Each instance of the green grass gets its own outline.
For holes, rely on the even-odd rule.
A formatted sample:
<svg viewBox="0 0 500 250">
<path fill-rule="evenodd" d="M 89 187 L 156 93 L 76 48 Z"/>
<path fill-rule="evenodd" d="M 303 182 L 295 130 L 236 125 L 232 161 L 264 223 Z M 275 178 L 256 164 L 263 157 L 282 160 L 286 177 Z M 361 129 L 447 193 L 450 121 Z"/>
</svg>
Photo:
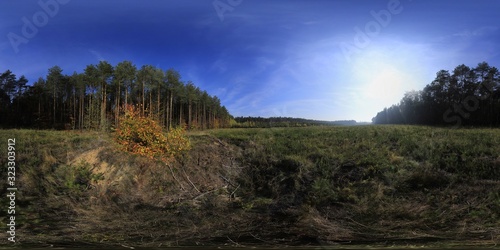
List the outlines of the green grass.
<svg viewBox="0 0 500 250">
<path fill-rule="evenodd" d="M 458 226 L 486 228 L 498 231 L 500 224 L 500 201 L 496 191 L 500 190 L 500 129 L 452 129 L 417 126 L 355 126 L 351 127 L 326 127 L 213 130 L 210 134 L 242 147 L 244 151 L 243 161 L 247 167 L 241 179 L 243 185 L 240 194 L 252 204 L 253 199 L 270 198 L 274 200 L 274 206 L 284 208 L 309 206 L 319 210 L 325 217 L 333 206 L 348 213 L 347 217 L 330 216 L 331 220 L 349 220 L 366 226 L 365 231 L 375 234 L 383 232 L 393 235 L 404 235 L 412 230 L 423 230 L 429 235 L 444 237 L 456 234 Z"/>
<path fill-rule="evenodd" d="M 170 170 L 146 159 L 119 152 L 109 134 L 89 132 L 18 130 L 0 130 L 0 165 L 6 166 L 7 138 L 16 138 L 16 160 L 20 216 L 18 220 L 20 227 L 34 234 L 46 233 L 65 224 L 57 219 L 65 216 L 87 222 L 85 229 L 70 235 L 95 235 L 93 222 L 110 216 L 136 218 L 131 222 L 109 219 L 117 235 L 128 235 L 129 230 L 138 226 L 150 234 L 171 235 L 182 233 L 188 243 L 191 233 L 218 235 L 238 235 L 250 232 L 247 236 L 271 239 L 275 230 L 287 228 L 289 235 L 305 235 L 324 240 L 340 239 L 353 240 L 433 238 L 458 240 L 483 239 L 499 240 L 491 236 L 500 234 L 500 129 L 452 129 L 418 126 L 326 126 L 297 128 L 252 128 L 224 129 L 188 132 L 194 148 Z M 89 171 L 95 166 L 84 162 L 71 162 L 77 156 L 100 147 L 99 160 L 114 166 L 104 178 Z M 209 193 L 198 200 L 190 200 L 187 191 L 195 197 L 200 194 L 190 187 L 205 187 L 204 192 L 221 187 L 220 173 L 230 170 L 235 174 L 231 176 L 232 185 L 220 192 Z M 177 203 L 180 199 L 172 199 L 173 205 L 159 209 L 157 202 L 180 196 L 186 201 Z M 181 180 L 185 174 L 191 178 L 182 181 L 185 190 L 179 189 L 177 180 L 172 178 L 173 172 Z M 221 219 L 241 223 L 236 226 L 221 226 Z M 106 184 L 90 191 L 87 184 L 97 182 Z M 152 209 L 127 210 L 128 205 Z M 161 217 L 167 227 L 157 228 Z M 205 228 L 184 222 L 203 223 Z M 87 214 L 91 217 L 79 218 L 74 214 Z M 234 193 L 235 199 L 227 200 L 228 193 Z M 1 178 L 0 185 L 6 187 L 6 178 Z M 93 212 L 101 213 L 100 217 L 92 217 Z M 6 168 L 2 168 L 1 173 L 6 177 Z"/>
<path fill-rule="evenodd" d="M 410 167 L 416 163 L 430 166 L 434 169 L 447 171 L 465 177 L 498 180 L 500 175 L 500 168 L 497 163 L 500 159 L 500 129 L 467 129 L 453 130 L 441 128 L 414 126 L 357 126 L 353 127 L 319 127 L 297 128 L 247 129 L 234 129 L 214 130 L 209 133 L 238 145 L 252 144 L 264 146 L 265 155 L 277 157 L 292 157 L 313 160 L 319 158 L 326 158 L 336 161 L 340 164 L 349 162 L 378 170 L 391 170 L 396 171 Z"/>
<path fill-rule="evenodd" d="M 69 162 L 79 153 L 99 147 L 109 146 L 109 135 L 93 132 L 85 132 L 13 129 L 11 130 L 0 130 L 0 165 L 7 166 L 7 139 L 15 139 L 16 165 L 16 181 L 18 204 L 18 210 L 23 212 L 16 217 L 20 227 L 24 227 L 28 225 L 41 225 L 46 221 L 38 216 L 45 211 L 53 211 L 65 206 L 63 199 L 57 200 L 57 197 L 64 196 L 70 193 L 75 197 L 82 196 L 83 192 L 79 192 L 89 180 L 96 177 L 90 176 L 88 168 L 84 163 L 71 165 Z M 1 178 L 0 186 L 7 187 L 7 178 Z M 4 177 L 7 173 L 7 168 L 1 168 L 0 172 Z M 6 211 L 2 210 L 0 214 L 4 216 Z M 1 191 L 3 196 L 6 189 Z"/>
</svg>

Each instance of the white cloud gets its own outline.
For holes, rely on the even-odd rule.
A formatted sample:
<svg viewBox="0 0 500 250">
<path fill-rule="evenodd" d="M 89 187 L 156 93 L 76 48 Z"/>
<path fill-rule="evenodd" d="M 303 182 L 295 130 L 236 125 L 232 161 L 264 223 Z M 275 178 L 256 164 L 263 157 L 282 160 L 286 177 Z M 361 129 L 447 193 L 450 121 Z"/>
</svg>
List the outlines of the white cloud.
<svg viewBox="0 0 500 250">
<path fill-rule="evenodd" d="M 210 68 L 212 71 L 216 71 L 218 73 L 225 73 L 227 70 L 227 63 L 226 61 L 221 59 L 217 59 L 217 60 L 213 62 Z"/>
<path fill-rule="evenodd" d="M 483 36 L 488 35 L 497 31 L 498 29 L 498 27 L 494 26 L 484 26 L 471 31 L 472 30 L 464 30 L 460 32 L 453 34 L 452 36 L 458 37 L 469 38 Z"/>
<path fill-rule="evenodd" d="M 104 57 L 97 51 L 92 49 L 88 49 L 89 52 L 99 61 L 106 61 Z"/>
</svg>

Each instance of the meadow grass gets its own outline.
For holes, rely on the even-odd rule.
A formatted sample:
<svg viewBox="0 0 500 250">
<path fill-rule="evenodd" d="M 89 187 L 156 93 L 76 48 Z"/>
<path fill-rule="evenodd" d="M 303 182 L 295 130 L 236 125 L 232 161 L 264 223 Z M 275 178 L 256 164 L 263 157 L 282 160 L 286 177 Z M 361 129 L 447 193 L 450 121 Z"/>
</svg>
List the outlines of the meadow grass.
<svg viewBox="0 0 500 250">
<path fill-rule="evenodd" d="M 241 195 L 249 200 L 263 198 L 273 199 L 276 206 L 282 208 L 304 206 L 319 210 L 321 214 L 332 221 L 343 221 L 365 226 L 363 231 L 375 234 L 407 235 L 412 230 L 424 230 L 428 236 L 445 237 L 457 234 L 459 226 L 466 232 L 469 227 L 488 228 L 498 233 L 500 224 L 500 129 L 453 129 L 419 126 L 398 126 L 382 125 L 372 126 L 245 129 L 227 129 L 210 131 L 212 135 L 242 147 L 245 153 L 242 160 L 249 168 L 243 173 Z M 331 215 L 332 206 L 337 207 L 339 216 Z"/>
<path fill-rule="evenodd" d="M 210 131 L 211 134 L 235 144 L 240 145 L 251 143 L 258 145 L 264 145 L 267 154 L 279 157 L 292 157 L 305 159 L 318 158 L 332 158 L 342 162 L 353 162 L 354 164 L 383 169 L 389 168 L 395 170 L 413 165 L 417 163 L 427 165 L 466 177 L 498 180 L 500 173 L 500 169 L 497 164 L 500 159 L 500 129 L 453 129 L 419 126 L 382 126 L 323 127 L 289 128 L 224 129 Z"/>
<path fill-rule="evenodd" d="M 252 237 L 257 233 L 271 241 L 280 228 L 287 228 L 290 238 L 305 235 L 325 240 L 419 239 L 486 239 L 497 243 L 500 227 L 500 129 L 453 129 L 419 126 L 381 126 L 336 126 L 289 128 L 246 128 L 193 131 L 187 133 L 194 148 L 181 158 L 171 171 L 149 160 L 119 152 L 110 134 L 95 132 L 18 130 L 1 130 L 0 164 L 6 166 L 7 138 L 16 138 L 16 159 L 19 193 L 19 208 L 22 213 L 18 221 L 22 228 L 35 235 L 48 234 L 47 228 L 56 231 L 72 217 L 72 223 L 81 227 L 85 240 L 93 239 L 102 240 L 93 230 L 94 224 L 110 216 L 108 210 L 118 217 L 136 218 L 128 223 L 116 223 L 112 235 L 117 239 L 130 233 L 129 229 L 137 226 L 142 227 L 146 234 L 178 234 L 188 241 L 193 232 L 203 235 L 237 235 L 248 231 Z M 164 232 L 148 225 L 157 225 L 159 217 L 169 224 L 188 221 L 202 223 L 204 227 L 184 225 L 182 231 L 166 228 Z M 91 163 L 73 160 L 101 148 Z M 104 160 L 112 172 L 99 175 L 90 170 L 102 165 Z M 225 230 L 218 226 L 225 219 L 242 222 L 237 227 L 227 223 Z M 226 182 L 219 178 L 221 174 L 231 179 L 230 185 L 224 189 L 219 188 Z M 127 207 L 147 207 L 151 209 L 138 212 Z M 6 178 L 1 178 L 0 184 L 6 187 Z M 95 183 L 97 188 L 89 189 L 88 183 Z M 75 239 L 81 233 L 68 234 Z M 165 205 L 164 200 L 172 200 L 170 205 Z M 2 168 L 1 172 L 4 177 L 7 168 Z M 200 191 L 208 193 L 200 197 Z"/>
</svg>

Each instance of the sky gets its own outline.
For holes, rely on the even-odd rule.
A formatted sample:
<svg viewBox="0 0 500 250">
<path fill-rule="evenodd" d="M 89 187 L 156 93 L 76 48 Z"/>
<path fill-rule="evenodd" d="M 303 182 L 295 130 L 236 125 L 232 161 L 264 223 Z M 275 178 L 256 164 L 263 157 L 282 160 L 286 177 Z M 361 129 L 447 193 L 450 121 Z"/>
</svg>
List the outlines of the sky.
<svg viewBox="0 0 500 250">
<path fill-rule="evenodd" d="M 443 0 L 439 1 L 421 0 L 154 0 L 133 1 L 113 0 L 1 0 L 0 5 L 0 72 L 9 69 L 18 76 L 25 75 L 31 84 L 41 77 L 45 78 L 50 67 L 57 65 L 67 74 L 82 72 L 85 66 L 105 60 L 114 65 L 128 59 L 139 67 L 148 64 L 164 69 L 174 68 L 180 72 L 183 81 L 191 81 L 210 94 L 218 96 L 233 116 L 294 117 L 322 120 L 346 120 L 369 121 L 382 109 L 398 103 L 407 91 L 420 90 L 432 81 L 439 70 L 452 70 L 461 63 L 473 67 L 484 60 L 494 67 L 500 68 L 500 0 Z"/>
</svg>

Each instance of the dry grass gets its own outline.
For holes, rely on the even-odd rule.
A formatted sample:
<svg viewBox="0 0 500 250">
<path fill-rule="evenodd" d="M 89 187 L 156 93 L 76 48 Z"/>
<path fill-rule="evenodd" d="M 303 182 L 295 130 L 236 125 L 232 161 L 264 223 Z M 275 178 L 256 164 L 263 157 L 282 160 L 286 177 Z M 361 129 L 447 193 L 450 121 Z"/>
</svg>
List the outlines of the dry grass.
<svg viewBox="0 0 500 250">
<path fill-rule="evenodd" d="M 446 240 L 490 244 L 499 242 L 500 195 L 496 191 L 500 186 L 497 174 L 492 167 L 497 166 L 500 159 L 500 133 L 496 130 L 447 130 L 421 127 L 389 126 L 369 127 L 250 129 L 216 130 L 190 133 L 192 150 L 169 165 L 121 152 L 107 134 L 51 131 L 0 131 L 0 137 L 15 135 L 19 142 L 19 196 L 24 214 L 19 218 L 21 242 L 45 242 L 116 245 L 169 246 L 193 244 L 210 245 L 230 244 L 236 246 L 263 245 L 323 244 L 350 241 L 374 242 L 380 240 L 415 242 L 422 240 Z M 89 186 L 83 186 L 67 176 L 81 174 L 82 165 L 90 170 L 90 177 L 101 174 L 101 178 L 92 179 Z"/>
</svg>

